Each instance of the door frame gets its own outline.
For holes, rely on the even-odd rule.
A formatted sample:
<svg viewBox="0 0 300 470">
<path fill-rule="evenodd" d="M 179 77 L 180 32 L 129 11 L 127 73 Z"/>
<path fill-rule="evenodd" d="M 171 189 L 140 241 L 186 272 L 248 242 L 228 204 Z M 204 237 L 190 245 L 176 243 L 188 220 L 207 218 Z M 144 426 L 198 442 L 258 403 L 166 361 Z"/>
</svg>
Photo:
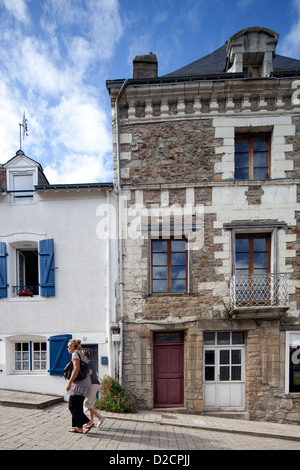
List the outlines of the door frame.
<svg viewBox="0 0 300 470">
<path fill-rule="evenodd" d="M 157 331 L 153 333 L 153 404 L 154 408 L 180 408 L 184 406 L 184 331 Z M 156 352 L 161 348 L 174 347 L 178 346 L 180 349 L 180 362 L 181 370 L 179 373 L 179 378 L 181 381 L 180 386 L 181 394 L 181 398 L 180 403 L 175 404 L 169 403 L 164 404 L 159 404 L 157 398 L 157 380 L 158 376 L 156 356 Z M 163 337 L 167 338 L 168 335 L 171 339 L 171 335 L 179 335 L 178 340 L 174 341 L 169 340 L 164 341 Z M 158 335 L 162 335 L 160 341 L 157 341 Z"/>
<path fill-rule="evenodd" d="M 203 376 L 204 410 L 207 411 L 245 411 L 246 389 L 246 344 L 232 344 L 230 340 L 230 344 L 210 344 L 204 345 L 203 352 Z M 230 351 L 229 355 L 231 356 L 231 351 L 237 350 L 241 350 L 241 376 L 240 380 L 227 380 L 221 380 L 220 374 L 221 360 L 221 351 L 226 351 Z M 214 351 L 214 363 L 210 366 L 214 368 L 214 375 L 213 380 L 205 380 L 205 368 L 207 365 L 205 362 L 205 351 Z M 234 392 L 240 394 L 240 399 L 238 403 L 233 396 Z M 229 365 L 230 369 L 233 364 L 230 359 L 230 362 L 225 364 L 225 367 Z M 229 332 L 231 339 L 231 332 Z"/>
</svg>

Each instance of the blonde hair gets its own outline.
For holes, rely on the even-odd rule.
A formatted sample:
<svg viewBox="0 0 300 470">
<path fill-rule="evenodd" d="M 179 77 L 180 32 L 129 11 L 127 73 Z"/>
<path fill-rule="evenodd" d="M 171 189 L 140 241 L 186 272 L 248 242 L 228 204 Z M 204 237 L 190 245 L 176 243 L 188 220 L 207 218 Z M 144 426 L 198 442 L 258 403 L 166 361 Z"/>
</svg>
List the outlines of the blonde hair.
<svg viewBox="0 0 300 470">
<path fill-rule="evenodd" d="M 68 345 L 74 346 L 76 350 L 77 351 L 81 351 L 81 340 L 79 339 L 71 339 L 70 341 L 69 339 Z"/>
</svg>

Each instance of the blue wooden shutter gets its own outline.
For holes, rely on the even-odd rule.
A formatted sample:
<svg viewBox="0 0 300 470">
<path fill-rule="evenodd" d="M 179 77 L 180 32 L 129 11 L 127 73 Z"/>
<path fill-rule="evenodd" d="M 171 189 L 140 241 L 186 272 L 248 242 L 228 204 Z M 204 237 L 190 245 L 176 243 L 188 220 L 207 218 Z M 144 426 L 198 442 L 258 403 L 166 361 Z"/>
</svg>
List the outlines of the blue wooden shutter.
<svg viewBox="0 0 300 470">
<path fill-rule="evenodd" d="M 7 279 L 7 262 L 6 243 L 4 242 L 0 242 L 0 298 L 4 298 L 7 297 L 7 286 L 8 288 Z"/>
<path fill-rule="evenodd" d="M 61 335 L 53 336 L 49 338 L 50 350 L 50 375 L 63 376 L 64 369 L 65 367 L 71 359 L 72 355 L 68 352 L 67 347 L 69 341 L 72 337 L 72 335 L 64 334 L 66 335 Z"/>
<path fill-rule="evenodd" d="M 54 239 L 48 239 L 39 241 L 40 272 L 40 296 L 55 296 L 55 287 L 54 254 Z"/>
</svg>

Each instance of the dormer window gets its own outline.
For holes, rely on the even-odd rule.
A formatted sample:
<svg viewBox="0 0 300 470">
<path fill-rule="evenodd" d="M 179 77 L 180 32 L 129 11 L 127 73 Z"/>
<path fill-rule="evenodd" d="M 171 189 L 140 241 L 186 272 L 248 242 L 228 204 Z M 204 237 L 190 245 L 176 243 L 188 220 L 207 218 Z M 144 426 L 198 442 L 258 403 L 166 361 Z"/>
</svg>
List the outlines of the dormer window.
<svg viewBox="0 0 300 470">
<path fill-rule="evenodd" d="M 24 172 L 20 173 L 11 173 L 12 183 L 12 189 L 13 199 L 15 203 L 29 203 L 33 201 L 34 196 L 33 173 Z"/>
<path fill-rule="evenodd" d="M 243 67 L 243 73 L 245 74 L 246 78 L 253 78 L 253 79 L 262 77 L 261 76 L 261 67 L 257 65 L 248 65 Z"/>
<path fill-rule="evenodd" d="M 228 61 L 227 72 L 231 73 L 235 72 L 239 73 L 243 72 L 246 73 L 246 78 L 260 78 L 269 76 L 273 69 L 273 58 L 279 34 L 267 28 L 251 27 L 242 30 L 235 34 L 228 40 L 227 47 L 227 59 Z"/>
<path fill-rule="evenodd" d="M 6 182 L 7 192 L 9 196 L 9 204 L 19 204 L 24 205 L 33 204 L 36 202 L 35 185 L 42 184 L 49 184 L 41 166 L 39 163 L 26 156 L 22 150 L 19 150 L 13 158 L 3 165 L 6 172 Z"/>
</svg>

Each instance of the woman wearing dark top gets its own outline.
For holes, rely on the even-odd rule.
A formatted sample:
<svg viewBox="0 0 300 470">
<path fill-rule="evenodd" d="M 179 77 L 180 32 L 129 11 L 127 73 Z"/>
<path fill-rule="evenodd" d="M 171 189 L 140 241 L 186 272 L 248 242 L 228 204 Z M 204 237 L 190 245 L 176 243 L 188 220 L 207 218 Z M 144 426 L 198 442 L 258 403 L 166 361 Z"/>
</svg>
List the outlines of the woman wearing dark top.
<svg viewBox="0 0 300 470">
<path fill-rule="evenodd" d="M 99 421 L 97 425 L 98 429 L 105 420 L 105 417 L 101 416 L 97 411 L 95 407 L 95 402 L 97 393 L 100 387 L 100 383 L 97 377 L 96 370 L 96 364 L 92 360 L 92 354 L 93 356 L 92 350 L 86 349 L 82 351 L 84 358 L 88 360 L 88 363 L 90 372 L 91 382 L 92 384 L 88 394 L 86 395 L 84 403 L 84 409 L 88 409 L 90 417 L 90 421 L 84 430 L 86 434 L 94 425 L 94 416 L 96 416 Z"/>
<path fill-rule="evenodd" d="M 73 428 L 69 432 L 83 433 L 83 426 L 85 423 L 89 429 L 93 422 L 83 413 L 83 405 L 85 397 L 89 394 L 91 386 L 91 379 L 88 374 L 83 380 L 77 380 L 77 378 L 80 368 L 81 341 L 78 339 L 71 339 L 68 344 L 68 350 L 71 355 L 72 353 L 73 371 L 66 387 L 66 389 L 69 394 L 69 409 L 72 415 L 72 424 Z M 84 358 L 81 358 L 86 362 L 88 361 Z"/>
</svg>

